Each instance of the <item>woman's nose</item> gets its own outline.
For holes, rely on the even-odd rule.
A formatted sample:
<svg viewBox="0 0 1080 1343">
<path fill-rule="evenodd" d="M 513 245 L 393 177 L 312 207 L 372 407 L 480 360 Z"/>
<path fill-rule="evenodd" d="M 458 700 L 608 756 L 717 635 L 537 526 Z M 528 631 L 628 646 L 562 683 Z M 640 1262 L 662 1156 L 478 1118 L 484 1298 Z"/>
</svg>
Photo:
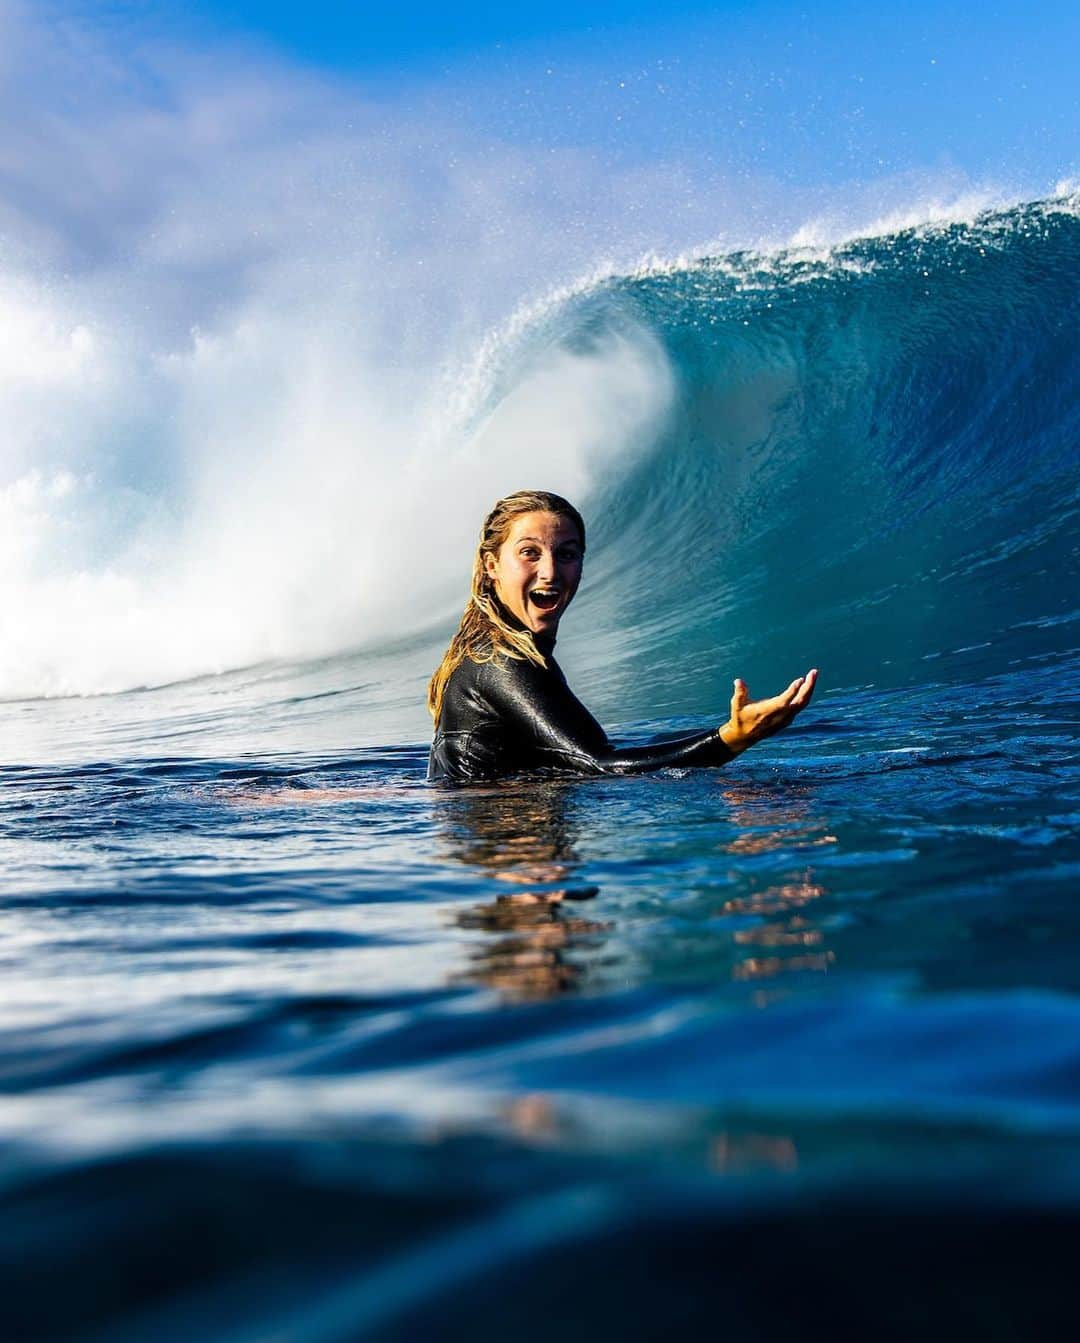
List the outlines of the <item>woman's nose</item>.
<svg viewBox="0 0 1080 1343">
<path fill-rule="evenodd" d="M 545 580 L 553 580 L 555 576 L 557 567 L 555 562 L 553 553 L 549 552 L 545 552 L 541 556 L 538 567 L 538 578 Z"/>
</svg>

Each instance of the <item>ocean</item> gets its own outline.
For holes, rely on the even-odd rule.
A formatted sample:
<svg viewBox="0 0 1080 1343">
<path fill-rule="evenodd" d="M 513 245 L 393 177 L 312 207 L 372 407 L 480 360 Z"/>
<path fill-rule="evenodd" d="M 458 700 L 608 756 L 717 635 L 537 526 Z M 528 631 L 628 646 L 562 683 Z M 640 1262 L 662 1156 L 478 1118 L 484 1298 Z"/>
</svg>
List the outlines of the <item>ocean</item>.
<svg viewBox="0 0 1080 1343">
<path fill-rule="evenodd" d="M 65 572 L 16 565 L 24 644 L 0 653 L 0 825 L 4 983 L 0 1011 L 4 1336 L 29 1340 L 255 1340 L 658 1338 L 679 1329 L 728 1338 L 1044 1337 L 1075 1309 L 1066 1256 L 1080 1229 L 1080 776 L 1076 753 L 1080 395 L 1080 216 L 1068 195 L 827 245 L 677 258 L 597 274 L 525 309 L 447 371 L 452 432 L 412 459 L 373 453 L 346 480 L 358 569 L 331 527 L 332 598 L 297 596 L 278 645 L 257 588 L 193 581 L 183 600 L 149 560 L 88 573 L 71 520 L 87 481 L 30 474 L 3 498 L 8 537 L 43 537 L 74 555 Z M 470 540 L 487 506 L 510 488 L 572 489 L 590 528 L 583 588 L 561 627 L 559 657 L 573 688 L 620 742 L 722 721 L 736 674 L 763 696 L 818 665 L 818 693 L 794 726 L 722 769 L 603 779 L 526 778 L 456 791 L 427 784 L 424 690 L 466 596 Z M 289 515 L 289 472 L 274 487 L 278 524 L 253 565 L 278 587 L 325 538 L 312 520 Z M 131 516 L 133 493 L 109 486 L 106 516 Z M 579 461 L 543 437 L 573 429 Z M 359 602 L 362 615 L 335 640 L 335 619 Z"/>
</svg>

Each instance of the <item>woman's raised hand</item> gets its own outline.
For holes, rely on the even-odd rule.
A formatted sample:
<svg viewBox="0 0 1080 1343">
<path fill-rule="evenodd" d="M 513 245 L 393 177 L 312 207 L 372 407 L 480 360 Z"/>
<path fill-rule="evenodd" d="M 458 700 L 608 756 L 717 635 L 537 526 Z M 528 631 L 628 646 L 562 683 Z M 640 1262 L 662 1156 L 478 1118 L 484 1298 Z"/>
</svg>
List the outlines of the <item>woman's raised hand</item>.
<svg viewBox="0 0 1080 1343">
<path fill-rule="evenodd" d="M 811 699 L 818 674 L 814 668 L 805 675 L 794 680 L 786 690 L 772 698 L 750 702 L 748 687 L 740 677 L 735 680 L 729 721 L 720 729 L 721 739 L 736 755 L 756 742 L 774 734 L 788 725 Z"/>
</svg>

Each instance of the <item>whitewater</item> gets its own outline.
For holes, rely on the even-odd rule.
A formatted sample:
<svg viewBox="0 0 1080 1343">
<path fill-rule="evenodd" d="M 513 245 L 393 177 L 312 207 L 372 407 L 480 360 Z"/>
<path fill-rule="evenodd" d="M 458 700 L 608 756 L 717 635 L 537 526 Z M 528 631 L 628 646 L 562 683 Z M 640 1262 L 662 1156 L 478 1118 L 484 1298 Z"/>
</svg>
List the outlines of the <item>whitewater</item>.
<svg viewBox="0 0 1080 1343">
<path fill-rule="evenodd" d="M 11 263 L 0 286 L 4 476 L 0 481 L 0 802 L 5 988 L 0 1013 L 0 1225 L 8 1245 L 5 1310 L 19 1339 L 536 1338 L 595 1330 L 646 1340 L 680 1327 L 751 1338 L 786 1336 L 820 1310 L 834 1335 L 906 1339 L 916 1327 L 1034 1336 L 1068 1305 L 1061 1256 L 1080 1219 L 1080 1021 L 1077 701 L 1080 209 L 1070 186 L 1045 199 L 926 212 L 824 237 L 810 227 L 774 246 L 704 247 L 560 271 L 546 251 L 516 304 L 483 301 L 466 317 L 371 260 L 313 305 L 305 271 L 270 267 L 246 299 L 200 328 L 176 297 L 149 321 L 132 302 Z M 567 493 L 590 525 L 584 584 L 560 631 L 560 664 L 612 736 L 632 743 L 721 720 L 737 674 L 763 695 L 817 664 L 819 693 L 795 726 L 722 770 L 444 790 L 426 784 L 425 684 L 461 611 L 477 525 L 495 497 L 521 486 Z"/>
</svg>

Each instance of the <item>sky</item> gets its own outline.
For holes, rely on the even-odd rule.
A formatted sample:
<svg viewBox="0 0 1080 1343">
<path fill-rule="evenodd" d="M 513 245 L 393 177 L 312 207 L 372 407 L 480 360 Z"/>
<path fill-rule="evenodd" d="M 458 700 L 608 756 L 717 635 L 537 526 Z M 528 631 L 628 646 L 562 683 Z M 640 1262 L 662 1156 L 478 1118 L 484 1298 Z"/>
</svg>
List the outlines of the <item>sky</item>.
<svg viewBox="0 0 1080 1343">
<path fill-rule="evenodd" d="M 861 2 L 789 3 L 784 0 L 668 0 L 617 0 L 395 5 L 326 0 L 298 4 L 281 0 L 45 1 L 91 28 L 125 31 L 134 42 L 162 38 L 203 50 L 233 46 L 351 82 L 372 96 L 410 102 L 519 143 L 594 149 L 621 161 L 674 154 L 813 187 L 875 175 L 949 168 L 1020 190 L 1037 191 L 1077 171 L 1080 118 L 1075 72 L 1080 53 L 1080 7 L 1066 0 L 943 3 L 914 0 L 885 6 Z"/>
</svg>

